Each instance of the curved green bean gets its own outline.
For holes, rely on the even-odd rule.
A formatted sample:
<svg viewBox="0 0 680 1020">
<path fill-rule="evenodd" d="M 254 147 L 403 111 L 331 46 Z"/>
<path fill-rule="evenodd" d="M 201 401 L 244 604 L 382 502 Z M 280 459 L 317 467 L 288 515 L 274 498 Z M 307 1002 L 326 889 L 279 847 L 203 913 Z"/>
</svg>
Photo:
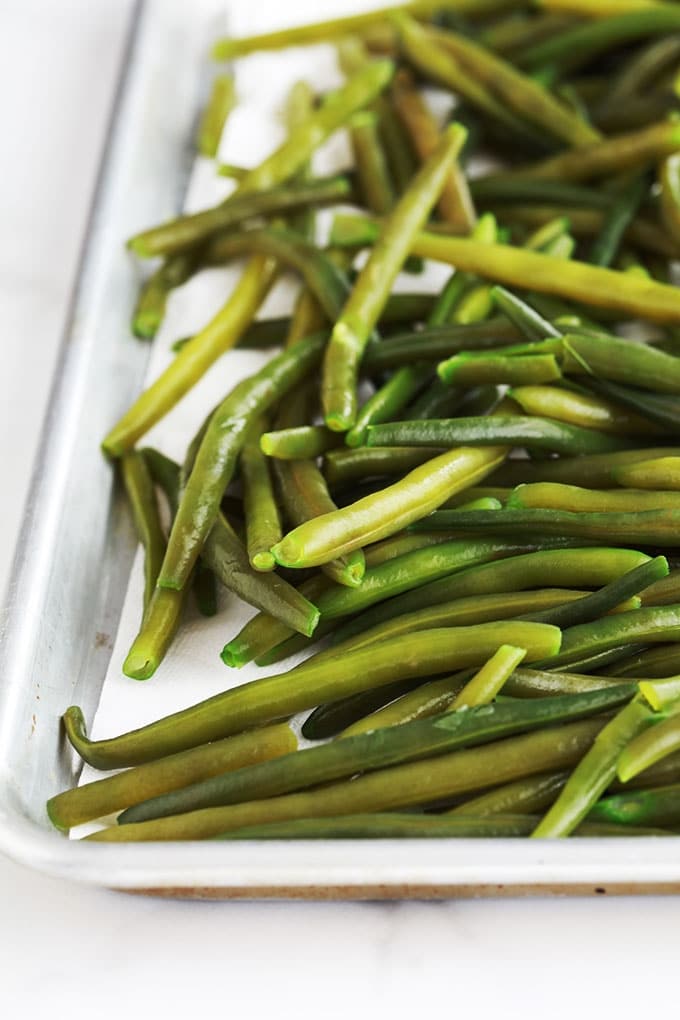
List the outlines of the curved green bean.
<svg viewBox="0 0 680 1020">
<path fill-rule="evenodd" d="M 673 492 L 638 489 L 602 490 L 585 488 L 557 483 L 541 482 L 519 486 L 513 490 L 506 503 L 507 509 L 535 508 L 561 510 L 576 512 L 621 512 L 661 508 L 680 509 L 680 495 Z"/>
<path fill-rule="evenodd" d="M 52 823 L 62 831 L 90 820 L 105 816 L 175 789 L 218 775 L 296 751 L 297 739 L 288 724 L 280 723 L 254 731 L 230 737 L 147 763 L 106 778 L 87 783 L 54 796 L 47 801 L 47 812 Z"/>
<path fill-rule="evenodd" d="M 380 646 L 348 654 L 341 662 L 303 663 L 285 673 L 255 680 L 220 694 L 145 726 L 113 738 L 91 742 L 84 734 L 82 712 L 74 705 L 63 716 L 67 737 L 83 759 L 101 770 L 142 763 L 235 733 L 353 693 L 404 679 L 481 664 L 497 647 L 498 626 L 494 623 L 468 627 L 436 629 L 394 640 L 389 647 Z M 554 653 L 560 648 L 561 632 L 556 628 L 541 624 L 517 623 L 511 620 L 504 623 L 504 633 L 508 641 L 526 648 L 528 661 Z"/>
</svg>

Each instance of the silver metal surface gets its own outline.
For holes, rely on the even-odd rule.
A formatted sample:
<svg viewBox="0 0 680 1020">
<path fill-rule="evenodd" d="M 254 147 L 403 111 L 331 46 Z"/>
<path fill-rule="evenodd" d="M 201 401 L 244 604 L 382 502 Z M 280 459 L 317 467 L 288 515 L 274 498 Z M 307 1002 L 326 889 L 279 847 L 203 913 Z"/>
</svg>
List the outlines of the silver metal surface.
<svg viewBox="0 0 680 1020">
<path fill-rule="evenodd" d="M 0 850 L 18 860 L 52 874 L 91 883 L 164 895 L 225 897 L 392 898 L 539 892 L 610 892 L 667 891 L 680 889 L 678 839 L 542 841 L 347 841 L 272 843 L 192 843 L 112 846 L 71 842 L 51 830 L 44 808 L 46 798 L 77 780 L 78 765 L 59 737 L 59 718 L 67 704 L 80 703 L 91 719 L 98 700 L 132 560 L 133 542 L 113 484 L 112 471 L 99 453 L 98 441 L 138 390 L 147 360 L 147 346 L 129 341 L 128 318 L 139 282 L 134 264 L 122 255 L 122 240 L 141 224 L 163 218 L 179 207 L 191 158 L 190 145 L 207 42 L 223 4 L 210 0 L 188 5 L 181 0 L 150 0 L 136 13 L 125 75 L 119 94 L 75 299 L 33 479 L 3 621 L 0 660 Z"/>
</svg>

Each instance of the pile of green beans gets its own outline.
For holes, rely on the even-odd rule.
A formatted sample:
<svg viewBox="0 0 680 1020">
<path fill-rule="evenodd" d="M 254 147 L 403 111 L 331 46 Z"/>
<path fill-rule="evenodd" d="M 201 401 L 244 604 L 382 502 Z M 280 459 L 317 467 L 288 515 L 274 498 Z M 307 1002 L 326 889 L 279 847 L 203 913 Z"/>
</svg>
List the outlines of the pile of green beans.
<svg viewBox="0 0 680 1020">
<path fill-rule="evenodd" d="M 251 665 L 250 679 L 139 728 L 93 741 L 80 708 L 68 707 L 62 721 L 68 742 L 89 766 L 118 773 L 51 796 L 47 814 L 59 830 L 105 818 L 94 841 L 217 839 L 536 837 L 673 834 L 680 824 L 680 485 L 680 293 L 673 284 L 671 261 L 680 255 L 680 138 L 672 73 L 680 51 L 680 12 L 669 4 L 562 0 L 416 0 L 363 14 L 214 44 L 216 59 L 325 41 L 335 46 L 345 83 L 330 95 L 317 95 L 313 82 L 297 82 L 286 104 L 284 142 L 253 169 L 214 165 L 235 184 L 219 205 L 141 229 L 127 243 L 134 258 L 158 259 L 132 312 L 132 333 L 143 339 L 155 335 L 171 291 L 203 271 L 244 257 L 242 273 L 222 308 L 194 336 L 174 343 L 174 359 L 105 436 L 102 449 L 119 470 L 145 563 L 139 631 L 122 664 L 126 676 L 145 681 L 163 667 L 192 593 L 200 613 L 216 615 L 220 585 L 257 611 L 236 634 L 227 612 L 211 624 L 225 670 Z M 181 464 L 140 442 L 220 358 L 228 380 L 231 347 L 274 349 L 260 370 L 226 388 L 215 408 L 204 407 Z M 239 97 L 236 73 L 216 75 L 196 142 L 203 161 L 216 160 L 222 129 Z M 348 129 L 353 164 L 321 177 L 312 163 L 317 149 L 339 129 Z M 258 319 L 260 306 L 283 271 L 301 284 L 289 315 Z M 450 267 L 439 293 L 396 279 L 422 270 L 424 259 Z M 442 122 L 427 97 L 430 83 L 455 95 L 455 120 Z M 332 210 L 324 245 L 315 219 L 317 210 Z M 469 174 L 470 160 L 481 156 L 489 172 Z"/>
</svg>

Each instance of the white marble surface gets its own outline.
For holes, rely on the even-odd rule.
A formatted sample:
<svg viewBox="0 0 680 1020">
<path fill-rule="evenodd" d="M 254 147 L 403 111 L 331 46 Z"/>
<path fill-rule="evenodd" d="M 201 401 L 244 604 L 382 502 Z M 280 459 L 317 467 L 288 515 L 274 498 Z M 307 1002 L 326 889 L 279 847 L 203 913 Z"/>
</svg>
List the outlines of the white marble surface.
<svg viewBox="0 0 680 1020">
<path fill-rule="evenodd" d="M 473 1017 L 604 1016 L 675 1015 L 676 968 L 680 937 L 680 898 L 452 902 L 439 904 L 203 904 L 146 900 L 51 880 L 0 858 L 0 1016 L 32 1018 L 68 1014 L 73 1018 L 162 1015 L 169 1019 L 206 1009 L 235 1017 L 370 1016 L 408 1017 L 442 1011 Z M 2 363 L 0 374 L 0 462 L 3 466 L 3 497 L 0 503 L 0 586 L 6 579 L 91 192 L 129 0 L 5 0 L 0 6 L 0 181 L 0 291 Z"/>
</svg>

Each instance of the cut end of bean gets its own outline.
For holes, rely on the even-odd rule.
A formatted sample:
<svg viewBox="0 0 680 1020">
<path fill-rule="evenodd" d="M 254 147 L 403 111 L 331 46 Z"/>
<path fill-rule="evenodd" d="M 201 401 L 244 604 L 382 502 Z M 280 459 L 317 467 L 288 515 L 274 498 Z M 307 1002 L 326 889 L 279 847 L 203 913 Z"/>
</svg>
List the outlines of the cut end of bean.
<svg viewBox="0 0 680 1020">
<path fill-rule="evenodd" d="M 270 551 L 262 551 L 256 553 L 252 556 L 251 563 L 254 568 L 255 569 L 261 572 L 269 572 L 275 569 L 276 563 L 274 557 Z"/>
<path fill-rule="evenodd" d="M 149 655 L 146 651 L 138 649 L 133 645 L 123 664 L 122 670 L 125 676 L 139 681 L 143 681 L 151 678 L 154 674 L 159 664 L 158 660 L 154 657 Z"/>
</svg>

